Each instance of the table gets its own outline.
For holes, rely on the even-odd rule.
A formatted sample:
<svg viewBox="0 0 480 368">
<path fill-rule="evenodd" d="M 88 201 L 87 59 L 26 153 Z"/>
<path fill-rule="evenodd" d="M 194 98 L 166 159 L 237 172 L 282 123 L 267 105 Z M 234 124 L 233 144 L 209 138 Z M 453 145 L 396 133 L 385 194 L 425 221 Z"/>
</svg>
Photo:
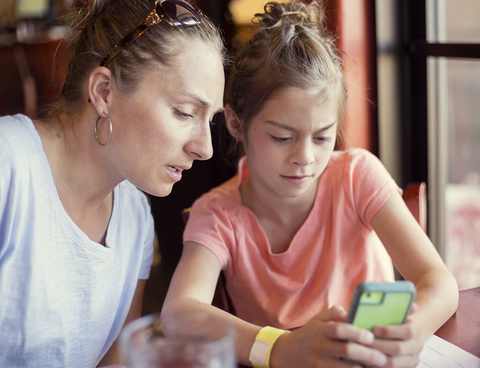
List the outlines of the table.
<svg viewBox="0 0 480 368">
<path fill-rule="evenodd" d="M 468 352 L 480 358 L 480 287 L 462 291 L 459 294 L 459 303 L 457 311 L 435 334 Z"/>
</svg>

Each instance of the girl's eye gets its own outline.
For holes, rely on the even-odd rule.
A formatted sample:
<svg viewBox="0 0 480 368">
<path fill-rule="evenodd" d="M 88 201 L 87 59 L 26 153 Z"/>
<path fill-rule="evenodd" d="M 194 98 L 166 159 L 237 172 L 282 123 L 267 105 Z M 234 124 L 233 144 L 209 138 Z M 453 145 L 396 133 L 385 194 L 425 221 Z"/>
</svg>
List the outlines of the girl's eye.
<svg viewBox="0 0 480 368">
<path fill-rule="evenodd" d="M 331 137 L 317 137 L 315 138 L 318 142 L 323 143 L 329 143 L 333 140 L 332 139 Z"/>
<path fill-rule="evenodd" d="M 274 142 L 279 143 L 284 143 L 286 142 L 291 139 L 289 138 L 284 138 L 278 137 L 271 135 L 270 136 L 271 138 Z"/>
<path fill-rule="evenodd" d="M 277 143 L 285 143 L 293 139 L 289 137 L 284 138 L 271 135 L 272 140 Z M 317 142 L 322 143 L 329 143 L 333 140 L 332 139 L 331 137 L 316 137 L 314 138 Z"/>
<path fill-rule="evenodd" d="M 188 118 L 193 118 L 193 116 L 189 114 L 181 112 L 182 111 L 176 110 L 175 109 L 175 113 L 180 119 L 185 120 L 190 119 Z"/>
</svg>

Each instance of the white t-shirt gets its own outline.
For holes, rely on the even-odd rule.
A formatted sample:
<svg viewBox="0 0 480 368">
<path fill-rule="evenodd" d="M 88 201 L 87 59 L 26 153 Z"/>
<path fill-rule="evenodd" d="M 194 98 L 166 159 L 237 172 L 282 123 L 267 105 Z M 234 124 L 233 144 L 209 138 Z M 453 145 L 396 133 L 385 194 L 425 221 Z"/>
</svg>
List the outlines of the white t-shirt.
<svg viewBox="0 0 480 368">
<path fill-rule="evenodd" d="M 138 279 L 148 279 L 153 257 L 154 227 L 149 204 L 145 195 L 126 180 L 115 188 L 112 215 L 108 226 L 105 247 L 90 240 L 71 219 L 62 206 L 40 138 L 31 120 L 21 115 L 0 118 L 0 367 L 42 367 L 83 368 L 96 366 L 119 334 L 128 313 Z"/>
</svg>

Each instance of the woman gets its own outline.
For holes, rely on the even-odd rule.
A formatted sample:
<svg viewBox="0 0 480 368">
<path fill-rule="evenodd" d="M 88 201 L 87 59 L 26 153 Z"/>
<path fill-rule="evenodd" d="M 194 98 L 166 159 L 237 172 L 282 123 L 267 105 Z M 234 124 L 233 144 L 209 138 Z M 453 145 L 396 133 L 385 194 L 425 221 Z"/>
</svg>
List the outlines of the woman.
<svg viewBox="0 0 480 368">
<path fill-rule="evenodd" d="M 325 29 L 322 6 L 315 2 L 307 5 L 295 0 L 288 4 L 268 3 L 263 14 L 256 14 L 260 25 L 258 32 L 236 52 L 226 91 L 225 121 L 230 134 L 240 144 L 245 156 L 240 159 L 236 176 L 200 198 L 193 205 L 184 235 L 184 250 L 170 286 L 162 312 L 162 318 L 177 316 L 179 321 L 193 310 L 203 310 L 212 317 L 231 321 L 238 328 L 237 357 L 242 364 L 256 367 L 352 367 L 356 361 L 366 366 L 415 367 L 425 339 L 441 326 L 455 310 L 458 296 L 455 280 L 447 269 L 430 241 L 413 217 L 403 201 L 398 187 L 379 160 L 364 149 L 334 150 L 336 141 L 343 134 L 346 91 L 341 61 L 333 39 Z M 346 313 L 355 288 L 361 281 L 394 281 L 392 261 L 404 278 L 413 282 L 417 289 L 416 309 L 404 325 L 375 327 L 372 332 L 345 323 Z M 221 270 L 225 273 L 227 287 L 236 313 L 235 317 L 210 305 Z"/>
<path fill-rule="evenodd" d="M 75 36 L 69 45 L 68 73 L 58 103 L 41 119 L 33 120 L 21 115 L 0 118 L 0 301 L 0 367 L 93 367 L 120 362 L 116 340 L 124 324 L 140 316 L 143 291 L 152 261 L 154 234 L 153 222 L 146 196 L 137 188 L 156 196 L 167 196 L 194 160 L 205 160 L 211 157 L 212 151 L 209 122 L 223 105 L 224 74 L 223 70 L 224 50 L 219 32 L 201 12 L 182 0 L 91 0 L 76 2 L 72 11 Z"/>
</svg>

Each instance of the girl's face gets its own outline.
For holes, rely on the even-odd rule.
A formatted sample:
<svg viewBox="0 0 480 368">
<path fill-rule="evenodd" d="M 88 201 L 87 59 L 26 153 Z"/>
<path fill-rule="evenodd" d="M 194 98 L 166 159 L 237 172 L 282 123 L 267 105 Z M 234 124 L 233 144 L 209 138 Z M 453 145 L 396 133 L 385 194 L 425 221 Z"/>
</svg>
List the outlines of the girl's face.
<svg viewBox="0 0 480 368">
<path fill-rule="evenodd" d="M 188 170 L 192 165 L 194 160 L 205 160 L 210 158 L 213 152 L 211 140 L 210 123 L 213 117 L 223 106 L 224 72 L 219 53 L 201 44 L 193 44 L 183 48 L 171 67 L 163 67 L 147 74 L 137 91 L 132 95 L 114 96 L 109 115 L 113 124 L 112 140 L 106 148 L 112 149 L 109 158 L 109 166 L 120 181 L 126 179 L 141 189 L 156 196 L 166 196 L 171 192 L 173 185 L 181 179 L 183 170 Z"/>
<path fill-rule="evenodd" d="M 319 178 L 325 169 L 334 149 L 337 129 L 337 112 L 335 104 L 319 97 L 319 89 L 287 88 L 267 101 L 263 109 L 252 119 L 243 139 L 253 187 L 256 192 L 273 193 L 284 198 L 297 198 L 307 193 L 315 195 Z"/>
</svg>

